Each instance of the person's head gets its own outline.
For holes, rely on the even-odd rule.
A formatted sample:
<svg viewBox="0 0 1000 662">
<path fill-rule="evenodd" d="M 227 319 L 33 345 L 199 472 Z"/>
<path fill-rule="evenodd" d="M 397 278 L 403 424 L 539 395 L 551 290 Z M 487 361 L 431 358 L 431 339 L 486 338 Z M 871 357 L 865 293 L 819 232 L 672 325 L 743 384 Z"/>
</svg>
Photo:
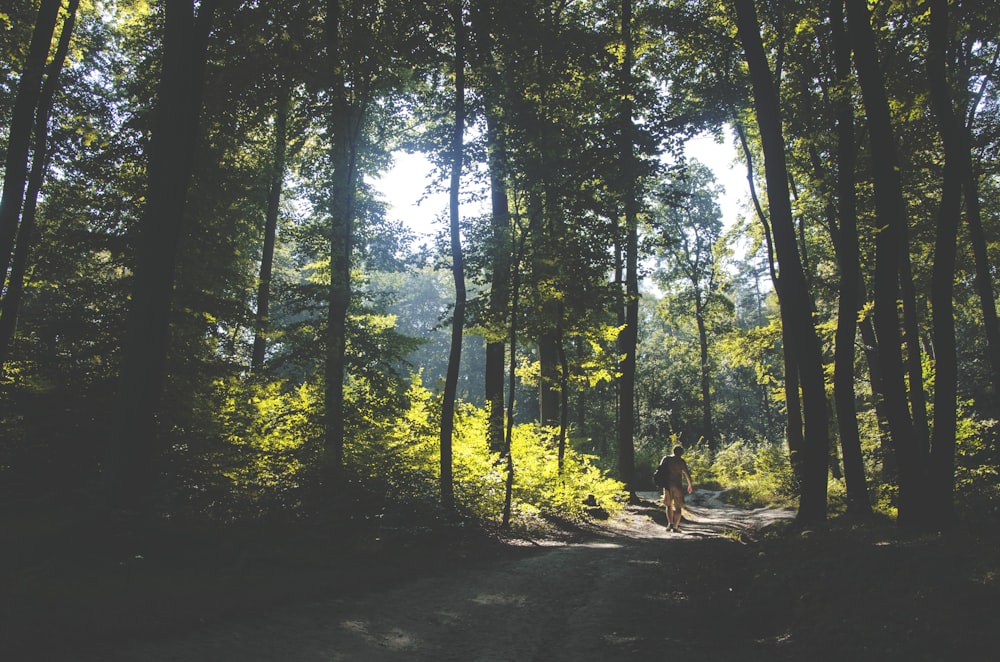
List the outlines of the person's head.
<svg viewBox="0 0 1000 662">
<path fill-rule="evenodd" d="M 673 454 L 675 457 L 679 457 L 683 455 L 684 450 L 682 446 L 680 445 L 676 445 L 673 449 Z"/>
</svg>

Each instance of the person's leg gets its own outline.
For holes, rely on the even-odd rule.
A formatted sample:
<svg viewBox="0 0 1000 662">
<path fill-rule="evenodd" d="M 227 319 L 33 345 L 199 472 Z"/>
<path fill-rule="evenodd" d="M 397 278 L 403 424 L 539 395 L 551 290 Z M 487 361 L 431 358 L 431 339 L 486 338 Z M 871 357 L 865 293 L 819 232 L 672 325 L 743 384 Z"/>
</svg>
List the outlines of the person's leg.
<svg viewBox="0 0 1000 662">
<path fill-rule="evenodd" d="M 671 529 L 678 530 L 681 518 L 681 505 L 683 501 L 682 491 L 674 486 L 670 486 L 667 498 L 669 500 L 668 513 L 668 525 Z"/>
<path fill-rule="evenodd" d="M 675 521 L 673 526 L 676 531 L 680 531 L 680 526 L 683 514 L 684 498 L 683 490 L 678 488 L 678 492 L 674 500 L 675 508 Z"/>
<path fill-rule="evenodd" d="M 672 528 L 672 506 L 671 491 L 667 488 L 663 488 L 663 504 L 665 509 L 665 513 L 667 518 L 668 528 Z"/>
</svg>

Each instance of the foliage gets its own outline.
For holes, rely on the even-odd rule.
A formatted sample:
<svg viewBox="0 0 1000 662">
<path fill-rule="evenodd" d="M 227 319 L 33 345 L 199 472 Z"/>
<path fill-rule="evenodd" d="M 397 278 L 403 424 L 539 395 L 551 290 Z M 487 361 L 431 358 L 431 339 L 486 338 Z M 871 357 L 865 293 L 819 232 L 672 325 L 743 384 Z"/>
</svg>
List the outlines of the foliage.
<svg viewBox="0 0 1000 662">
<path fill-rule="evenodd" d="M 318 401 L 322 398 L 315 385 L 305 384 L 293 389 L 278 381 L 257 385 L 228 380 L 216 383 L 222 406 L 219 413 L 219 423 L 227 443 L 231 447 L 230 462 L 224 473 L 231 483 L 229 490 L 233 504 L 229 509 L 238 518 L 258 516 L 272 512 L 301 510 L 301 494 L 305 469 L 314 454 L 320 428 L 316 415 Z"/>
<path fill-rule="evenodd" d="M 226 495 L 214 495 L 224 500 L 212 503 L 216 516 L 254 518 L 281 511 L 309 514 L 309 504 L 303 501 L 312 488 L 310 467 L 314 463 L 321 426 L 315 414 L 321 391 L 309 383 L 292 389 L 279 381 L 250 387 L 231 381 L 217 383 L 221 412 L 219 423 L 230 449 L 224 456 L 228 468 L 223 472 L 230 482 Z M 396 415 L 359 383 L 351 389 L 350 403 L 358 412 L 347 449 L 347 468 L 355 479 L 357 501 L 352 508 L 353 517 L 400 518 L 403 512 L 422 512 L 419 522 L 439 518 L 438 494 L 440 398 L 422 385 L 419 375 L 415 375 L 407 393 L 408 405 Z M 595 467 L 594 457 L 569 450 L 560 475 L 553 433 L 525 423 L 514 427 L 513 454 L 515 459 L 514 510 L 525 523 L 540 515 L 576 519 L 585 516 L 587 496 L 593 495 L 599 507 L 613 514 L 623 504 L 621 485 Z M 485 443 L 486 416 L 483 410 L 467 405 L 459 408 L 453 442 L 456 505 L 465 516 L 484 521 L 499 521 L 504 496 L 505 464 Z"/>
<path fill-rule="evenodd" d="M 956 465 L 956 499 L 964 511 L 974 518 L 995 522 L 1000 521 L 1000 459 L 995 442 L 997 431 L 997 421 L 977 419 L 971 410 L 967 402 L 961 411 L 957 436 Z"/>
<path fill-rule="evenodd" d="M 729 500 L 746 505 L 787 505 L 795 499 L 796 487 L 786 448 L 767 442 L 753 444 L 737 439 L 722 447 L 715 455 L 710 470 L 727 492 Z"/>
</svg>

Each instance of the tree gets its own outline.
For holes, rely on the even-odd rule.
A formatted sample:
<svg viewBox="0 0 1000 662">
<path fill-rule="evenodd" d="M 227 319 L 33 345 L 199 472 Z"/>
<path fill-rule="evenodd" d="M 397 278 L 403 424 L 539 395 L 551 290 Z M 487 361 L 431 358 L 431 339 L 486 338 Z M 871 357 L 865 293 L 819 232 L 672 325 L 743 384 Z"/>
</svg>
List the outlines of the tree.
<svg viewBox="0 0 1000 662">
<path fill-rule="evenodd" d="M 867 117 L 870 150 L 880 156 L 872 162 L 876 211 L 881 228 L 876 237 L 876 260 L 874 278 L 874 325 L 878 340 L 882 390 L 890 432 L 899 467 L 899 522 L 905 525 L 916 524 L 925 514 L 927 448 L 919 441 L 907 403 L 897 304 L 902 276 L 902 251 L 907 250 L 906 236 L 907 214 L 900 181 L 898 152 L 891 122 L 881 66 L 878 57 L 867 5 L 863 1 L 847 0 L 848 30 Z"/>
<path fill-rule="evenodd" d="M 505 446 L 504 438 L 505 327 L 513 322 L 510 316 L 512 242 L 511 221 L 508 180 L 510 176 L 506 141 L 507 143 L 505 73 L 500 67 L 500 58 L 496 52 L 497 44 L 490 30 L 497 24 L 494 18 L 495 3 L 475 2 L 470 8 L 470 17 L 473 39 L 477 45 L 472 54 L 475 60 L 471 68 L 481 79 L 480 83 L 486 127 L 486 156 L 490 188 L 490 235 L 485 244 L 491 255 L 489 262 L 490 281 L 488 307 L 486 314 L 487 339 L 484 393 L 490 415 L 489 446 L 495 452 L 501 452 Z"/>
<path fill-rule="evenodd" d="M 3 189 L 0 195 L 0 287 L 6 282 L 22 208 L 28 170 L 28 157 L 38 101 L 42 91 L 42 80 L 61 4 L 61 0 L 43 0 L 40 4 L 25 64 L 19 80 L 11 117 L 5 164 Z"/>
<path fill-rule="evenodd" d="M 931 0 L 928 33 L 927 71 L 932 106 L 936 115 L 944 153 L 942 190 L 938 218 L 931 292 L 935 362 L 934 403 L 934 424 L 928 476 L 932 492 L 929 497 L 935 525 L 947 526 L 953 522 L 954 464 L 957 420 L 957 390 L 958 368 L 955 332 L 954 291 L 958 229 L 960 224 L 962 186 L 967 179 L 961 169 L 967 162 L 961 155 L 964 123 L 955 108 L 948 70 L 948 59 L 950 23 L 948 5 L 944 0 Z"/>
<path fill-rule="evenodd" d="M 620 413 L 618 433 L 619 477 L 633 494 L 635 487 L 634 445 L 635 427 L 634 409 L 636 372 L 636 353 L 638 341 L 639 275 L 639 260 L 638 223 L 640 188 L 638 160 L 635 153 L 635 129 L 632 103 L 635 93 L 634 74 L 633 9 L 631 0 L 621 0 L 621 26 L 624 54 L 621 67 L 621 159 L 623 166 L 621 194 L 625 228 L 625 258 L 624 327 L 618 340 L 622 357 L 620 368 Z"/>
<path fill-rule="evenodd" d="M 147 202 L 136 243 L 135 272 L 116 399 L 105 467 L 105 482 L 111 507 L 142 514 L 150 507 L 151 490 L 156 476 L 154 437 L 154 418 L 164 380 L 164 365 L 169 333 L 169 318 L 175 263 L 197 135 L 209 34 L 216 2 L 191 3 L 169 3 L 164 14 L 162 69 L 149 154 Z"/>
<path fill-rule="evenodd" d="M 839 204 L 835 236 L 840 272 L 834 365 L 834 393 L 841 444 L 847 493 L 848 514 L 865 516 L 871 514 L 871 505 L 868 498 L 855 400 L 855 343 L 859 315 L 864 299 L 864 279 L 861 271 L 857 219 L 857 200 L 855 172 L 857 152 L 853 101 L 845 89 L 851 76 L 850 51 L 844 19 L 843 0 L 830 0 L 831 37 L 837 86 L 841 90 L 835 98 L 837 149 L 837 200 Z"/>
<path fill-rule="evenodd" d="M 263 252 L 260 265 L 255 326 L 251 362 L 251 371 L 257 373 L 263 368 L 267 344 L 267 335 L 269 323 L 270 301 L 275 245 L 282 190 L 284 183 L 288 142 L 288 122 L 289 108 L 291 103 L 289 90 L 283 88 L 279 93 L 275 118 L 274 143 L 274 156 L 271 176 L 268 188 L 263 243 Z"/>
<path fill-rule="evenodd" d="M 31 164 L 10 272 L 0 308 L 0 375 L 9 355 L 23 295 L 24 278 L 28 263 L 29 253 L 36 228 L 37 203 L 49 157 L 48 139 L 50 118 L 61 71 L 65 62 L 74 28 L 79 0 L 71 0 L 68 6 L 55 55 L 46 68 L 45 78 L 42 84 L 35 113 L 34 130 L 34 144 Z"/>
<path fill-rule="evenodd" d="M 761 39 L 753 0 L 736 0 L 737 30 L 744 47 L 752 85 L 755 110 L 764 154 L 768 200 L 775 247 L 780 270 L 776 286 L 782 310 L 783 340 L 795 361 L 802 388 L 803 422 L 805 431 L 802 466 L 802 482 L 798 518 L 804 522 L 820 521 L 826 518 L 827 460 L 829 446 L 825 390 L 821 349 L 811 317 L 813 306 L 807 287 L 795 235 L 795 227 L 788 195 L 788 177 L 778 98 Z"/>
<path fill-rule="evenodd" d="M 454 490 L 452 472 L 452 437 L 454 422 L 454 410 L 462 348 L 462 338 L 465 321 L 466 291 L 463 255 L 461 243 L 459 194 L 463 163 L 465 122 L 465 48 L 466 32 L 464 4 L 463 0 L 456 0 L 451 7 L 453 20 L 455 45 L 454 54 L 455 95 L 454 104 L 454 124 L 451 148 L 450 223 L 449 231 L 451 248 L 452 266 L 456 294 L 452 322 L 451 346 L 442 407 L 441 438 L 441 485 L 442 503 L 446 510 L 454 508 Z"/>
</svg>

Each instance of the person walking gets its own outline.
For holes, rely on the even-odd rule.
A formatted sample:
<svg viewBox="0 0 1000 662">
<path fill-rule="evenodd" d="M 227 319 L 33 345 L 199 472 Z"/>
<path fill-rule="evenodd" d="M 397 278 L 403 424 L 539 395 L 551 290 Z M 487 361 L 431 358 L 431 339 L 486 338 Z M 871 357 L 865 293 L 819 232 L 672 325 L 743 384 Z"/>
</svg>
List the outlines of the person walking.
<svg viewBox="0 0 1000 662">
<path fill-rule="evenodd" d="M 683 487 L 683 480 L 687 480 L 687 494 L 691 494 L 693 490 L 692 479 L 686 462 L 682 457 L 684 450 L 682 446 L 678 445 L 673 448 L 672 455 L 665 456 L 661 459 L 660 466 L 664 468 L 665 478 L 665 484 L 663 488 L 663 501 L 666 511 L 669 530 L 679 532 L 685 495 Z"/>
</svg>

